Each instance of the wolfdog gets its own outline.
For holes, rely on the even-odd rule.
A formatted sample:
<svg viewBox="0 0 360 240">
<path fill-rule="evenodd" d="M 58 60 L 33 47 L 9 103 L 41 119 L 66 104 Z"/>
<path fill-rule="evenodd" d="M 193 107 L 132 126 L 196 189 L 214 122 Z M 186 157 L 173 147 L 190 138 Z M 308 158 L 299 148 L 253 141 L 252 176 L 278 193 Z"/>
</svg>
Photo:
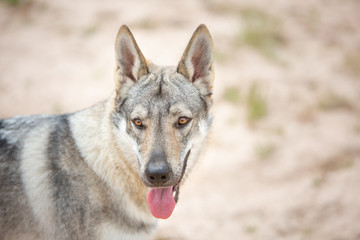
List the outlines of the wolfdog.
<svg viewBox="0 0 360 240">
<path fill-rule="evenodd" d="M 108 99 L 89 108 L 73 113 L 58 115 L 19 116 L 7 119 L 0 119 L 0 239 L 54 239 L 58 240 L 81 239 L 146 239 L 150 238 L 157 224 L 157 218 L 166 219 L 172 214 L 179 196 L 179 188 L 198 158 L 200 152 L 207 137 L 212 118 L 209 110 L 212 104 L 213 66 L 213 43 L 206 25 L 200 25 L 193 34 L 178 65 L 173 67 L 156 66 L 145 59 L 128 27 L 124 25 L 119 29 L 115 44 L 115 91 Z"/>
</svg>

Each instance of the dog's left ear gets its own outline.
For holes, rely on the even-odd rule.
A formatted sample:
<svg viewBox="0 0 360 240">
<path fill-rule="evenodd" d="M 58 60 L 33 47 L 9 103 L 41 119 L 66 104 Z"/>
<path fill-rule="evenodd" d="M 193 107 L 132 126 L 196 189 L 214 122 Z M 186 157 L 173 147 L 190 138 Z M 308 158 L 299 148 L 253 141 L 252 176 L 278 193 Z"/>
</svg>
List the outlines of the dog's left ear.
<svg viewBox="0 0 360 240">
<path fill-rule="evenodd" d="M 116 89 L 118 94 L 122 94 L 124 90 L 140 79 L 142 76 L 148 74 L 148 70 L 146 60 L 139 48 L 130 30 L 126 25 L 122 25 L 119 30 L 116 38 L 115 45 L 116 66 L 115 71 L 115 75 Z"/>
<path fill-rule="evenodd" d="M 203 23 L 195 30 L 184 52 L 180 62 L 177 68 L 177 72 L 181 74 L 196 86 L 203 95 L 209 95 L 211 94 L 214 77 L 213 64 L 213 42 L 210 34 L 207 28 Z"/>
</svg>

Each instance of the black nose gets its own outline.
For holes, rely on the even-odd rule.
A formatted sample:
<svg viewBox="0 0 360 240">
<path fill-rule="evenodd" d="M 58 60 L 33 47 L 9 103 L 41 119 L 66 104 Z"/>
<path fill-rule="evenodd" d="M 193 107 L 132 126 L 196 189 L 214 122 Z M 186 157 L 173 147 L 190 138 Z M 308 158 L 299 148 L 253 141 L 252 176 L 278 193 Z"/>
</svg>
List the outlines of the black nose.
<svg viewBox="0 0 360 240">
<path fill-rule="evenodd" d="M 146 167 L 145 172 L 147 181 L 155 186 L 161 186 L 165 184 L 170 178 L 171 172 L 168 164 L 166 158 L 165 153 L 162 152 L 158 153 L 153 153 Z"/>
</svg>

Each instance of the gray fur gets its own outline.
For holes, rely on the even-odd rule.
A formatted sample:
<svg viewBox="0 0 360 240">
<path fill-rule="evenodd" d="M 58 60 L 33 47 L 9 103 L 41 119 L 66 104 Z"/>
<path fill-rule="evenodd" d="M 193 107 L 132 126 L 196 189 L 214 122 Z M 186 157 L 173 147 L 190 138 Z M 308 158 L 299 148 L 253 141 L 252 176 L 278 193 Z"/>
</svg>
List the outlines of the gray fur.
<svg viewBox="0 0 360 240">
<path fill-rule="evenodd" d="M 19 117 L 0 121 L 0 201 L 0 236 L 11 236 L 15 239 L 30 234 L 36 238 L 41 237 L 41 232 L 33 230 L 39 228 L 31 211 L 22 181 L 20 167 L 21 162 L 20 155 L 21 149 L 28 133 L 36 126 L 46 125 L 50 126 L 48 145 L 43 147 L 48 156 L 47 163 L 52 176 L 48 180 L 52 187 L 52 192 L 56 214 L 56 239 L 95 239 L 94 233 L 96 224 L 104 220 L 113 221 L 134 234 L 138 231 L 150 232 L 154 225 L 132 219 L 124 214 L 121 204 L 115 204 L 111 196 L 111 191 L 106 185 L 89 167 L 85 162 L 78 149 L 72 135 L 68 120 L 69 115 L 47 117 L 41 116 Z M 101 192 L 102 201 L 93 201 L 90 190 Z M 19 131 L 24 136 L 20 139 Z"/>
<path fill-rule="evenodd" d="M 87 109 L 69 114 L 53 116 L 44 115 L 17 117 L 0 120 L 0 239 L 53 239 L 57 240 L 74 239 L 143 239 L 151 235 L 156 225 L 156 221 L 151 215 L 146 202 L 146 195 L 150 188 L 157 187 L 172 186 L 177 201 L 180 184 L 190 171 L 191 167 L 195 164 L 211 124 L 209 109 L 211 105 L 212 67 L 212 45 L 211 38 L 205 26 L 201 25 L 195 32 L 178 67 L 164 67 L 146 63 L 132 35 L 127 27 L 120 28 L 116 42 L 116 55 L 115 79 L 117 84 L 115 93 L 107 100 Z M 149 163 L 160 160 L 170 169 L 170 177 L 165 184 L 148 182 L 144 176 Z M 179 125 L 179 117 L 186 117 L 190 121 L 185 125 Z M 144 123 L 141 128 L 133 124 L 138 117 Z"/>
</svg>

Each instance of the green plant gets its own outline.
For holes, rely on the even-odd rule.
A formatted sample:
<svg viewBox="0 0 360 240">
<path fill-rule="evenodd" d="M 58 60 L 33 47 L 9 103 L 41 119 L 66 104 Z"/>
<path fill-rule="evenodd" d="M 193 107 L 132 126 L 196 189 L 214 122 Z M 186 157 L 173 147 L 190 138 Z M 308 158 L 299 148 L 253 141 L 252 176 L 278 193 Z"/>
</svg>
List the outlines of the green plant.
<svg viewBox="0 0 360 240">
<path fill-rule="evenodd" d="M 19 3 L 23 0 L 3 0 L 4 2 L 12 6 L 17 6 L 15 5 L 21 4 Z"/>
<path fill-rule="evenodd" d="M 255 151 L 258 158 L 262 160 L 264 160 L 268 158 L 273 155 L 276 149 L 275 145 L 271 143 L 268 143 L 264 144 L 260 144 L 255 147 Z"/>
<path fill-rule="evenodd" d="M 231 86 L 226 88 L 223 94 L 223 98 L 227 101 L 234 104 L 238 104 L 240 101 L 240 93 L 238 88 Z"/>
<path fill-rule="evenodd" d="M 225 63 L 228 59 L 228 57 L 226 53 L 221 51 L 215 50 L 214 53 L 214 58 L 217 63 Z"/>
<path fill-rule="evenodd" d="M 253 122 L 261 119 L 267 116 L 268 111 L 267 110 L 267 106 L 265 98 L 262 95 L 257 84 L 253 83 L 250 88 L 250 90 L 247 99 L 247 115 L 249 122 Z"/>
<path fill-rule="evenodd" d="M 83 30 L 83 35 L 84 37 L 88 37 L 93 35 L 99 31 L 99 26 L 97 25 L 91 25 L 87 27 Z"/>
<path fill-rule="evenodd" d="M 253 234 L 256 233 L 257 229 L 258 228 L 254 225 L 248 225 L 244 227 L 244 231 L 249 234 Z"/>
<path fill-rule="evenodd" d="M 240 13 L 243 21 L 243 30 L 236 38 L 237 45 L 247 45 L 251 47 L 269 59 L 275 59 L 277 58 L 275 53 L 276 49 L 284 44 L 284 38 L 282 33 L 281 24 L 280 20 L 264 12 L 254 8 L 245 8 Z"/>
</svg>

